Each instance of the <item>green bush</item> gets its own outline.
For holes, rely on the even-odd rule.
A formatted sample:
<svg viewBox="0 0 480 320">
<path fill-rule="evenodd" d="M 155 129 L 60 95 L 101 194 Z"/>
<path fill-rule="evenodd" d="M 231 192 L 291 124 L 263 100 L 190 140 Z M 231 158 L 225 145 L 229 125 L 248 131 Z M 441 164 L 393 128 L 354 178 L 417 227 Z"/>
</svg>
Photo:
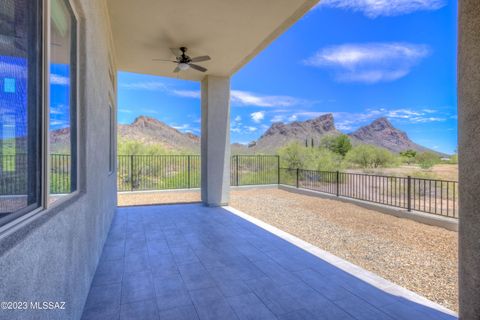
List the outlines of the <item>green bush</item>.
<svg viewBox="0 0 480 320">
<path fill-rule="evenodd" d="M 320 142 L 321 147 L 325 148 L 333 152 L 342 156 L 343 157 L 352 149 L 352 145 L 348 136 L 344 134 L 342 134 L 338 136 L 327 136 L 322 139 L 321 144 Z"/>
<path fill-rule="evenodd" d="M 397 160 L 394 154 L 387 150 L 383 148 L 376 147 L 371 145 L 360 145 L 355 147 L 348 152 L 345 158 L 347 162 L 362 168 L 374 168 L 385 167 L 393 165 Z"/>
<path fill-rule="evenodd" d="M 409 165 L 415 163 L 415 158 L 417 154 L 417 152 L 413 150 L 409 149 L 399 153 L 402 162 L 407 164 Z"/>
<path fill-rule="evenodd" d="M 417 154 L 415 158 L 418 165 L 423 169 L 429 169 L 440 162 L 440 157 L 436 154 L 432 152 L 425 152 Z"/>
<path fill-rule="evenodd" d="M 281 161 L 281 167 L 296 169 L 294 168 L 304 168 L 306 160 L 306 154 L 308 149 L 300 144 L 299 142 L 292 142 L 281 148 L 277 152 L 280 157 Z"/>
<path fill-rule="evenodd" d="M 168 150 L 157 144 L 145 144 L 141 142 L 133 140 L 120 139 L 118 142 L 118 155 L 165 155 L 170 153 Z M 176 152 L 176 154 L 180 154 L 180 152 Z"/>
</svg>

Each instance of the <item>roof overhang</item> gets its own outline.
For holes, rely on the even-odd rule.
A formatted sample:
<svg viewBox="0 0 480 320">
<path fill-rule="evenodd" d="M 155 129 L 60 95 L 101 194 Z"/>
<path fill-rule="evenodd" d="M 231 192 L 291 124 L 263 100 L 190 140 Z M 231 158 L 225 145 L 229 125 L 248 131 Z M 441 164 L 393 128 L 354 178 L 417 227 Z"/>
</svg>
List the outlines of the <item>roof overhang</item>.
<svg viewBox="0 0 480 320">
<path fill-rule="evenodd" d="M 191 69 L 184 71 L 179 74 L 180 79 L 201 80 L 205 75 L 224 76 L 231 76 L 282 33 L 291 26 L 316 4 L 318 0 L 148 0 L 107 0 L 113 36 L 117 66 L 118 70 L 169 77 L 178 77 L 173 71 L 175 64 L 171 62 L 158 62 L 151 59 L 175 59 L 169 48 L 188 47 L 190 56 L 209 55 L 213 60 L 199 64 L 209 69 L 205 74 Z"/>
</svg>

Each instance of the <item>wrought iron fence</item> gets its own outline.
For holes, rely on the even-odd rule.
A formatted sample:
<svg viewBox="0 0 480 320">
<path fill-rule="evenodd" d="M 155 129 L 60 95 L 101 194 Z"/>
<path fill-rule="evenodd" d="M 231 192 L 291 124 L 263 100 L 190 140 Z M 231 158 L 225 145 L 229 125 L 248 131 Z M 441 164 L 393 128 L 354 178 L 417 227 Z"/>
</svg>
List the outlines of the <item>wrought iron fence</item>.
<svg viewBox="0 0 480 320">
<path fill-rule="evenodd" d="M 132 191 L 155 190 L 200 188 L 200 155 L 119 155 L 118 160 L 117 179 L 118 191 Z M 241 155 L 236 155 L 231 157 L 230 163 L 231 171 L 230 180 L 232 186 L 253 185 L 277 184 L 279 179 L 278 174 L 279 160 L 279 156 L 257 155 L 259 156 Z"/>
<path fill-rule="evenodd" d="M 230 182 L 232 186 L 282 184 L 375 203 L 456 218 L 458 218 L 458 182 L 454 181 L 351 173 L 281 168 L 279 156 L 257 155 L 236 155 L 231 157 L 230 164 L 231 169 Z M 117 183 L 118 191 L 133 191 L 200 188 L 200 155 L 119 155 L 117 165 Z M 26 194 L 26 173 L 27 155 L 3 155 L 0 159 L 0 196 Z M 55 194 L 68 193 L 70 189 L 70 177 L 71 163 L 69 154 L 50 154 L 50 193 Z"/>
<path fill-rule="evenodd" d="M 353 173 L 320 171 L 280 168 L 280 184 L 283 184 L 330 194 L 341 197 L 351 198 L 396 207 L 445 216 L 454 218 L 458 218 L 458 182 L 454 181 L 427 179 L 410 177 L 399 177 Z"/>
</svg>

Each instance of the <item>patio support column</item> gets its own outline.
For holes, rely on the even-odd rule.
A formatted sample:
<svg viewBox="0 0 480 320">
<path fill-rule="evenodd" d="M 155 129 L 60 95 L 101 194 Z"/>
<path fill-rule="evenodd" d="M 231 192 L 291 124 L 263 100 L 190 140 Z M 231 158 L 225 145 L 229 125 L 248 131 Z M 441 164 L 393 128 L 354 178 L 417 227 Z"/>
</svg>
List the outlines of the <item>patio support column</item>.
<svg viewBox="0 0 480 320">
<path fill-rule="evenodd" d="M 480 319 L 480 18 L 480 2 L 476 0 L 459 0 L 458 76 L 458 118 L 459 140 L 459 212 L 460 216 L 459 225 L 459 279 L 460 319 L 466 320 L 475 319 Z"/>
<path fill-rule="evenodd" d="M 229 200 L 230 176 L 230 77 L 206 76 L 201 83 L 201 193 L 201 199 L 204 204 L 210 206 L 216 206 L 227 205 Z"/>
</svg>

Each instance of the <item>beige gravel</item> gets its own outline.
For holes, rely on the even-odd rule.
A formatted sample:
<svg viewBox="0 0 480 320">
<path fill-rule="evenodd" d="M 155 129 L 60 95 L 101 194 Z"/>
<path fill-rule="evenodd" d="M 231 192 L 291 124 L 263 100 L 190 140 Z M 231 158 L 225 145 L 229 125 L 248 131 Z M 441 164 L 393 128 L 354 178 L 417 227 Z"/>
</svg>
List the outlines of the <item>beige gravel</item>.
<svg viewBox="0 0 480 320">
<path fill-rule="evenodd" d="M 124 193 L 118 193 L 118 205 L 121 206 L 143 205 L 148 204 L 159 204 L 182 203 L 196 202 L 200 201 L 200 191 L 164 191 L 160 192 Z"/>
<path fill-rule="evenodd" d="M 275 189 L 232 190 L 230 205 L 235 208 L 277 227 L 319 247 L 428 298 L 454 311 L 458 311 L 457 264 L 457 233 L 440 228 L 426 225 L 412 221 L 391 216 L 350 204 L 311 196 L 301 195 Z M 119 204 L 129 204 L 198 201 L 199 192 L 172 193 L 161 193 L 134 195 L 119 195 Z"/>
</svg>

